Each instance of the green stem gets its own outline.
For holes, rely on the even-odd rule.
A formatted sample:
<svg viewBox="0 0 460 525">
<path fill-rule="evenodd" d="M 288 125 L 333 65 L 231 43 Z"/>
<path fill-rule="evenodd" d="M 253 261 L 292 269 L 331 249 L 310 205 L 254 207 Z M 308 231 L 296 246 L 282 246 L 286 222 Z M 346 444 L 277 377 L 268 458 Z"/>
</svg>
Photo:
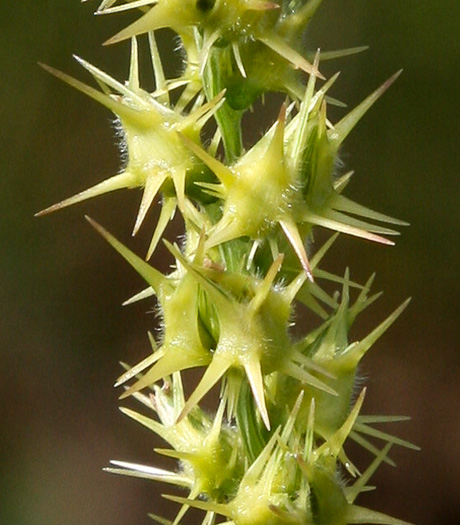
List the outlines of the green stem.
<svg viewBox="0 0 460 525">
<path fill-rule="evenodd" d="M 241 127 L 242 112 L 233 109 L 225 102 L 217 112 L 215 117 L 221 132 L 227 164 L 235 162 L 241 155 L 243 151 L 243 147 Z M 218 48 L 211 50 L 204 73 L 204 89 L 208 100 L 212 99 L 224 90 L 227 86 L 227 72 L 232 68 L 227 48 Z"/>
<path fill-rule="evenodd" d="M 269 437 L 268 432 L 258 418 L 253 396 L 247 382 L 242 382 L 237 406 L 236 415 L 237 425 L 240 431 L 248 457 L 252 463 L 258 457 L 268 441 Z"/>
</svg>

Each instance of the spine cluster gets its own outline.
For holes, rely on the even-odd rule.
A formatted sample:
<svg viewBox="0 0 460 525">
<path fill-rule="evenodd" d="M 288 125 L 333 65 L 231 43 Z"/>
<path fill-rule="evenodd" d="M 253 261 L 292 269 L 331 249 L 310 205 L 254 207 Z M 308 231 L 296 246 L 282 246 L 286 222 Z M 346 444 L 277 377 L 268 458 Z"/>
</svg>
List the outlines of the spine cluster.
<svg viewBox="0 0 460 525">
<path fill-rule="evenodd" d="M 407 301 L 358 342 L 348 336 L 357 316 L 379 296 L 370 292 L 372 277 L 363 286 L 351 281 L 348 270 L 340 277 L 320 268 L 328 249 L 341 233 L 391 246 L 395 228 L 406 223 L 374 211 L 342 195 L 352 173 L 344 173 L 337 156 L 342 143 L 368 109 L 395 80 L 399 72 L 337 122 L 328 120 L 328 105 L 341 103 L 328 95 L 338 75 L 325 80 L 320 67 L 322 61 L 362 50 L 358 48 L 306 56 L 301 45 L 303 32 L 322 0 L 103 0 L 96 13 L 107 14 L 130 10 L 141 16 L 106 43 L 126 41 L 132 46 L 128 80 L 122 83 L 82 59 L 76 58 L 97 82 L 94 88 L 45 65 L 47 70 L 106 107 L 116 116 L 123 134 L 125 165 L 121 172 L 76 195 L 46 209 L 40 215 L 119 189 L 140 188 L 142 195 L 132 234 L 147 226 L 151 206 L 162 206 L 145 259 L 136 255 L 92 219 L 87 219 L 145 281 L 147 287 L 130 301 L 156 297 L 163 329 L 160 341 L 150 336 L 152 351 L 142 362 L 127 368 L 115 385 L 124 387 L 121 398 L 133 397 L 143 406 L 139 412 L 123 407 L 122 412 L 159 436 L 169 446 L 156 452 L 178 460 L 176 471 L 117 461 L 109 471 L 160 481 L 184 489 L 186 494 L 164 496 L 179 504 L 174 522 L 151 514 L 158 523 L 185 523 L 190 507 L 203 510 L 202 524 L 267 525 L 337 525 L 359 523 L 399 525 L 406 523 L 354 503 L 380 462 L 393 463 L 388 454 L 392 444 L 416 447 L 373 426 L 405 417 L 361 415 L 366 390 L 355 387 L 358 365 L 367 351 L 404 310 Z M 270 91 L 284 94 L 275 122 L 258 141 L 247 147 L 241 118 Z M 185 60 L 179 77 L 166 79 L 154 32 L 167 27 L 177 34 Z M 173 260 L 172 270 L 165 276 L 148 263 L 175 213 L 182 215 L 184 226 L 181 243 L 164 242 Z M 156 88 L 152 93 L 142 88 L 139 79 L 138 38 L 147 38 Z M 369 468 L 361 473 L 343 448 L 351 439 L 370 451 Z M 302 303 L 318 318 L 312 331 L 293 330 L 295 308 Z M 193 367 L 202 370 L 200 381 L 189 395 L 184 394 L 182 374 Z M 213 415 L 201 408 L 201 401 L 215 385 L 220 385 L 220 398 Z M 319 226 L 333 233 L 322 247 L 313 243 L 313 229 Z M 331 295 L 320 285 L 321 281 L 332 281 L 339 289 Z"/>
</svg>

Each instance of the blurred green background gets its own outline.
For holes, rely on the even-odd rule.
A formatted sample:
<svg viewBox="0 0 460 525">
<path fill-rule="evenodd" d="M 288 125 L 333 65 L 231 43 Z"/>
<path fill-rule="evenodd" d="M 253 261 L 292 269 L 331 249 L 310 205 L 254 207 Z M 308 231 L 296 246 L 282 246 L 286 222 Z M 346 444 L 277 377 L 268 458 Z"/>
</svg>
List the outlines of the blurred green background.
<svg viewBox="0 0 460 525">
<path fill-rule="evenodd" d="M 0 445 L 1 463 L 0 522 L 10 525 L 54 525 L 148 523 L 147 511 L 161 512 L 159 494 L 167 489 L 156 484 L 108 475 L 101 470 L 112 458 L 154 464 L 152 448 L 160 443 L 118 412 L 117 392 L 111 387 L 120 370 L 120 359 L 133 363 L 148 352 L 146 331 L 156 325 L 153 304 L 143 303 L 122 309 L 121 302 L 142 288 L 141 280 L 93 233 L 82 217 L 87 212 L 142 254 L 149 231 L 134 242 L 128 237 L 139 197 L 137 192 L 114 194 L 41 219 L 33 218 L 35 212 L 99 181 L 118 170 L 118 156 L 109 112 L 44 72 L 36 65 L 39 60 L 83 79 L 88 78 L 70 56 L 74 52 L 123 80 L 126 76 L 128 53 L 126 44 L 103 49 L 99 44 L 127 23 L 129 16 L 93 17 L 96 1 L 81 4 L 76 0 L 0 1 L 0 124 L 1 222 L 0 233 Z M 342 238 L 325 261 L 325 268 L 342 272 L 350 265 L 352 277 L 361 282 L 376 270 L 375 290 L 384 289 L 384 297 L 361 319 L 360 334 L 373 327 L 409 295 L 413 297 L 411 306 L 365 359 L 361 372 L 368 387 L 365 413 L 411 414 L 412 421 L 391 429 L 422 447 L 422 451 L 392 450 L 398 469 L 382 466 L 375 478 L 378 490 L 363 497 L 361 503 L 422 525 L 460 524 L 460 479 L 459 294 L 459 188 L 460 2 L 456 0 L 325 0 L 307 36 L 308 49 L 330 49 L 368 44 L 368 52 L 325 65 L 323 72 L 343 71 L 333 94 L 353 106 L 400 67 L 404 74 L 351 135 L 341 155 L 347 167 L 356 171 L 347 194 L 376 209 L 411 222 L 393 249 Z M 159 251 L 159 265 L 166 255 Z M 175 64 L 168 58 L 172 75 Z M 361 466 L 371 459 L 365 454 Z"/>
</svg>

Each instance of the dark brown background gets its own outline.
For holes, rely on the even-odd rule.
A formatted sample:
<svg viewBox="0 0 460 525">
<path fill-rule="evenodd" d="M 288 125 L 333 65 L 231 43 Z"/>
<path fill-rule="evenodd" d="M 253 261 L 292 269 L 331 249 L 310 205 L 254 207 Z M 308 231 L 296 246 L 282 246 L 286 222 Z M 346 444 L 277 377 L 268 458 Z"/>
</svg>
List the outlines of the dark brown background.
<svg viewBox="0 0 460 525">
<path fill-rule="evenodd" d="M 0 3 L 0 180 L 2 201 L 0 219 L 0 445 L 1 463 L 0 522 L 11 525 L 148 524 L 147 511 L 159 511 L 158 494 L 166 488 L 143 481 L 115 477 L 100 471 L 113 458 L 154 464 L 152 448 L 160 443 L 117 411 L 117 392 L 110 386 L 119 372 L 118 360 L 135 361 L 147 352 L 146 330 L 155 326 L 151 305 L 145 303 L 122 309 L 120 303 L 143 286 L 139 279 L 91 230 L 81 217 L 87 212 L 141 252 L 147 237 L 131 242 L 128 234 L 139 197 L 138 192 L 115 194 L 39 220 L 32 217 L 36 211 L 95 183 L 118 169 L 118 159 L 107 111 L 44 73 L 37 65 L 38 60 L 87 79 L 70 57 L 75 52 L 123 80 L 127 66 L 127 46 L 104 49 L 99 44 L 126 23 L 126 16 L 92 17 L 96 2 L 80 5 L 77 0 L 26 0 Z M 361 202 L 412 223 L 394 248 L 383 248 L 348 239 L 340 240 L 325 262 L 326 268 L 343 272 L 348 264 L 355 279 L 363 281 L 372 271 L 377 270 L 376 289 L 384 289 L 385 295 L 362 319 L 357 335 L 365 333 L 408 296 L 413 296 L 411 307 L 365 359 L 362 369 L 368 388 L 366 412 L 411 414 L 414 419 L 392 430 L 422 446 L 422 452 L 393 450 L 399 468 L 382 467 L 375 479 L 378 490 L 360 502 L 422 525 L 460 524 L 460 453 L 458 318 L 459 294 L 458 221 L 459 82 L 460 40 L 458 34 L 459 0 L 325 0 L 308 36 L 308 47 L 327 49 L 369 44 L 369 52 L 325 66 L 326 73 L 344 70 L 333 94 L 353 106 L 395 71 L 404 67 L 404 74 L 352 134 L 342 153 L 347 166 L 357 171 L 347 193 Z"/>
</svg>

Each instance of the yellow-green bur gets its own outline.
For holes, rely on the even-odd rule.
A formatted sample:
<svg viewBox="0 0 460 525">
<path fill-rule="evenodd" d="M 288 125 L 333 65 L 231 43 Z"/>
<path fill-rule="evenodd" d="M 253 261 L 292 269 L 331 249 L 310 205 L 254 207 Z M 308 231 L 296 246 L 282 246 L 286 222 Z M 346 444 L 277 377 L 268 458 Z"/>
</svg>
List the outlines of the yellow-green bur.
<svg viewBox="0 0 460 525">
<path fill-rule="evenodd" d="M 210 248 L 243 236 L 256 240 L 263 238 L 279 224 L 287 239 L 292 246 L 302 266 L 312 280 L 311 270 L 304 244 L 294 219 L 292 207 L 292 196 L 296 183 L 293 173 L 285 159 L 284 146 L 285 110 L 283 105 L 276 123 L 255 146 L 230 168 L 226 166 L 208 154 L 194 142 L 184 137 L 184 142 L 218 177 L 220 184 L 201 184 L 209 193 L 223 201 L 222 217 L 210 231 L 206 243 L 206 248 Z"/>
<path fill-rule="evenodd" d="M 390 245 L 395 244 L 381 235 L 398 235 L 395 230 L 360 219 L 353 216 L 396 225 L 407 225 L 407 223 L 374 211 L 350 200 L 340 194 L 346 185 L 352 173 L 347 174 L 339 179 L 334 179 L 334 167 L 339 149 L 346 138 L 363 116 L 400 75 L 400 70 L 333 126 L 327 124 L 325 94 L 336 79 L 338 75 L 333 76 L 318 92 L 314 92 L 315 77 L 310 77 L 299 112 L 286 128 L 286 152 L 288 157 L 292 159 L 299 178 L 299 184 L 302 189 L 304 202 L 295 208 L 295 222 L 313 226 L 320 226 L 347 234 L 383 244 Z"/>
<path fill-rule="evenodd" d="M 245 76 L 243 61 L 246 57 L 241 57 L 240 44 L 249 40 L 257 40 L 276 53 L 295 68 L 324 78 L 308 61 L 287 42 L 286 35 L 291 34 L 291 41 L 296 42 L 319 2 L 311 2 L 316 6 L 309 6 L 294 15 L 284 16 L 278 25 L 279 7 L 276 3 L 263 0 L 238 0 L 226 1 L 218 0 L 213 3 L 201 3 L 194 0 L 161 0 L 139 19 L 104 43 L 108 45 L 151 31 L 168 27 L 177 32 L 186 45 L 190 40 L 189 35 L 195 27 L 203 38 L 199 60 L 201 72 L 205 68 L 210 50 L 219 39 L 230 43 L 237 66 Z M 296 24 L 295 18 L 302 20 L 303 24 Z"/>
<path fill-rule="evenodd" d="M 136 270 L 154 290 L 160 302 L 164 317 L 165 331 L 163 344 L 155 355 L 158 362 L 135 383 L 119 397 L 126 397 L 143 388 L 150 386 L 157 381 L 177 371 L 199 366 L 205 366 L 211 362 L 211 354 L 209 349 L 204 347 L 202 341 L 198 324 L 197 303 L 198 288 L 195 280 L 190 276 L 186 275 L 176 283 L 163 275 L 127 248 L 103 228 L 91 219 L 87 218 L 94 227 Z"/>
<path fill-rule="evenodd" d="M 378 294 L 368 299 L 367 294 L 372 278 L 368 281 L 354 306 L 349 306 L 348 277 L 346 273 L 343 290 L 342 301 L 339 307 L 332 317 L 298 343 L 297 350 L 327 373 L 322 379 L 324 383 L 336 392 L 337 396 L 331 396 L 323 390 L 313 391 L 307 389 L 303 404 L 304 422 L 313 397 L 317 408 L 315 422 L 315 432 L 326 440 L 343 424 L 349 413 L 349 409 L 355 386 L 357 369 L 361 359 L 370 348 L 393 323 L 409 303 L 409 298 L 362 340 L 351 343 L 348 342 L 348 333 L 352 322 L 357 314 L 375 299 Z M 292 379 L 279 375 L 274 387 L 278 393 L 274 402 L 275 406 L 280 403 L 283 397 L 290 398 L 292 404 L 297 396 L 301 385 L 293 385 Z"/>
<path fill-rule="evenodd" d="M 137 42 L 133 38 L 131 58 L 130 77 L 126 85 L 118 82 L 107 74 L 82 59 L 75 57 L 82 66 L 90 72 L 102 88 L 101 92 L 63 73 L 48 66 L 42 65 L 47 71 L 111 110 L 119 119 L 124 141 L 124 153 L 127 158 L 127 164 L 122 172 L 103 181 L 90 188 L 41 211 L 36 215 L 43 215 L 103 194 L 122 189 L 143 188 L 143 193 L 132 235 L 137 233 L 158 193 L 169 185 L 171 189 L 169 193 L 175 194 L 181 212 L 186 216 L 193 215 L 196 219 L 197 213 L 193 207 L 187 204 L 185 194 L 186 174 L 194 170 L 200 171 L 190 151 L 179 137 L 179 132 L 199 142 L 200 130 L 219 107 L 223 97 L 223 93 L 218 94 L 213 100 L 196 108 L 188 115 L 160 103 L 150 94 L 139 87 L 138 57 Z M 175 199 L 173 208 L 169 205 L 165 221 L 169 220 L 175 208 Z M 156 230 L 154 237 L 160 236 L 165 226 L 164 224 Z M 154 249 L 151 245 L 149 256 Z"/>
<path fill-rule="evenodd" d="M 155 449 L 157 453 L 177 459 L 182 463 L 176 478 L 170 474 L 165 481 L 173 484 L 184 485 L 184 479 L 190 488 L 189 498 L 193 499 L 203 493 L 219 501 L 235 490 L 235 485 L 242 474 L 243 463 L 239 438 L 235 430 L 222 422 L 226 403 L 221 402 L 217 411 L 212 419 L 196 406 L 190 416 L 178 422 L 177 417 L 184 405 L 184 396 L 182 383 L 179 372 L 172 375 L 172 382 L 168 381 L 168 388 L 162 388 L 156 385 L 153 387 L 154 393 L 146 404 L 156 411 L 159 421 L 152 419 L 127 408 L 121 408 L 122 412 L 153 432 L 166 441 L 173 449 Z M 133 394 L 139 398 L 146 397 L 141 394 Z M 161 476 L 157 478 L 162 481 Z"/>
</svg>

